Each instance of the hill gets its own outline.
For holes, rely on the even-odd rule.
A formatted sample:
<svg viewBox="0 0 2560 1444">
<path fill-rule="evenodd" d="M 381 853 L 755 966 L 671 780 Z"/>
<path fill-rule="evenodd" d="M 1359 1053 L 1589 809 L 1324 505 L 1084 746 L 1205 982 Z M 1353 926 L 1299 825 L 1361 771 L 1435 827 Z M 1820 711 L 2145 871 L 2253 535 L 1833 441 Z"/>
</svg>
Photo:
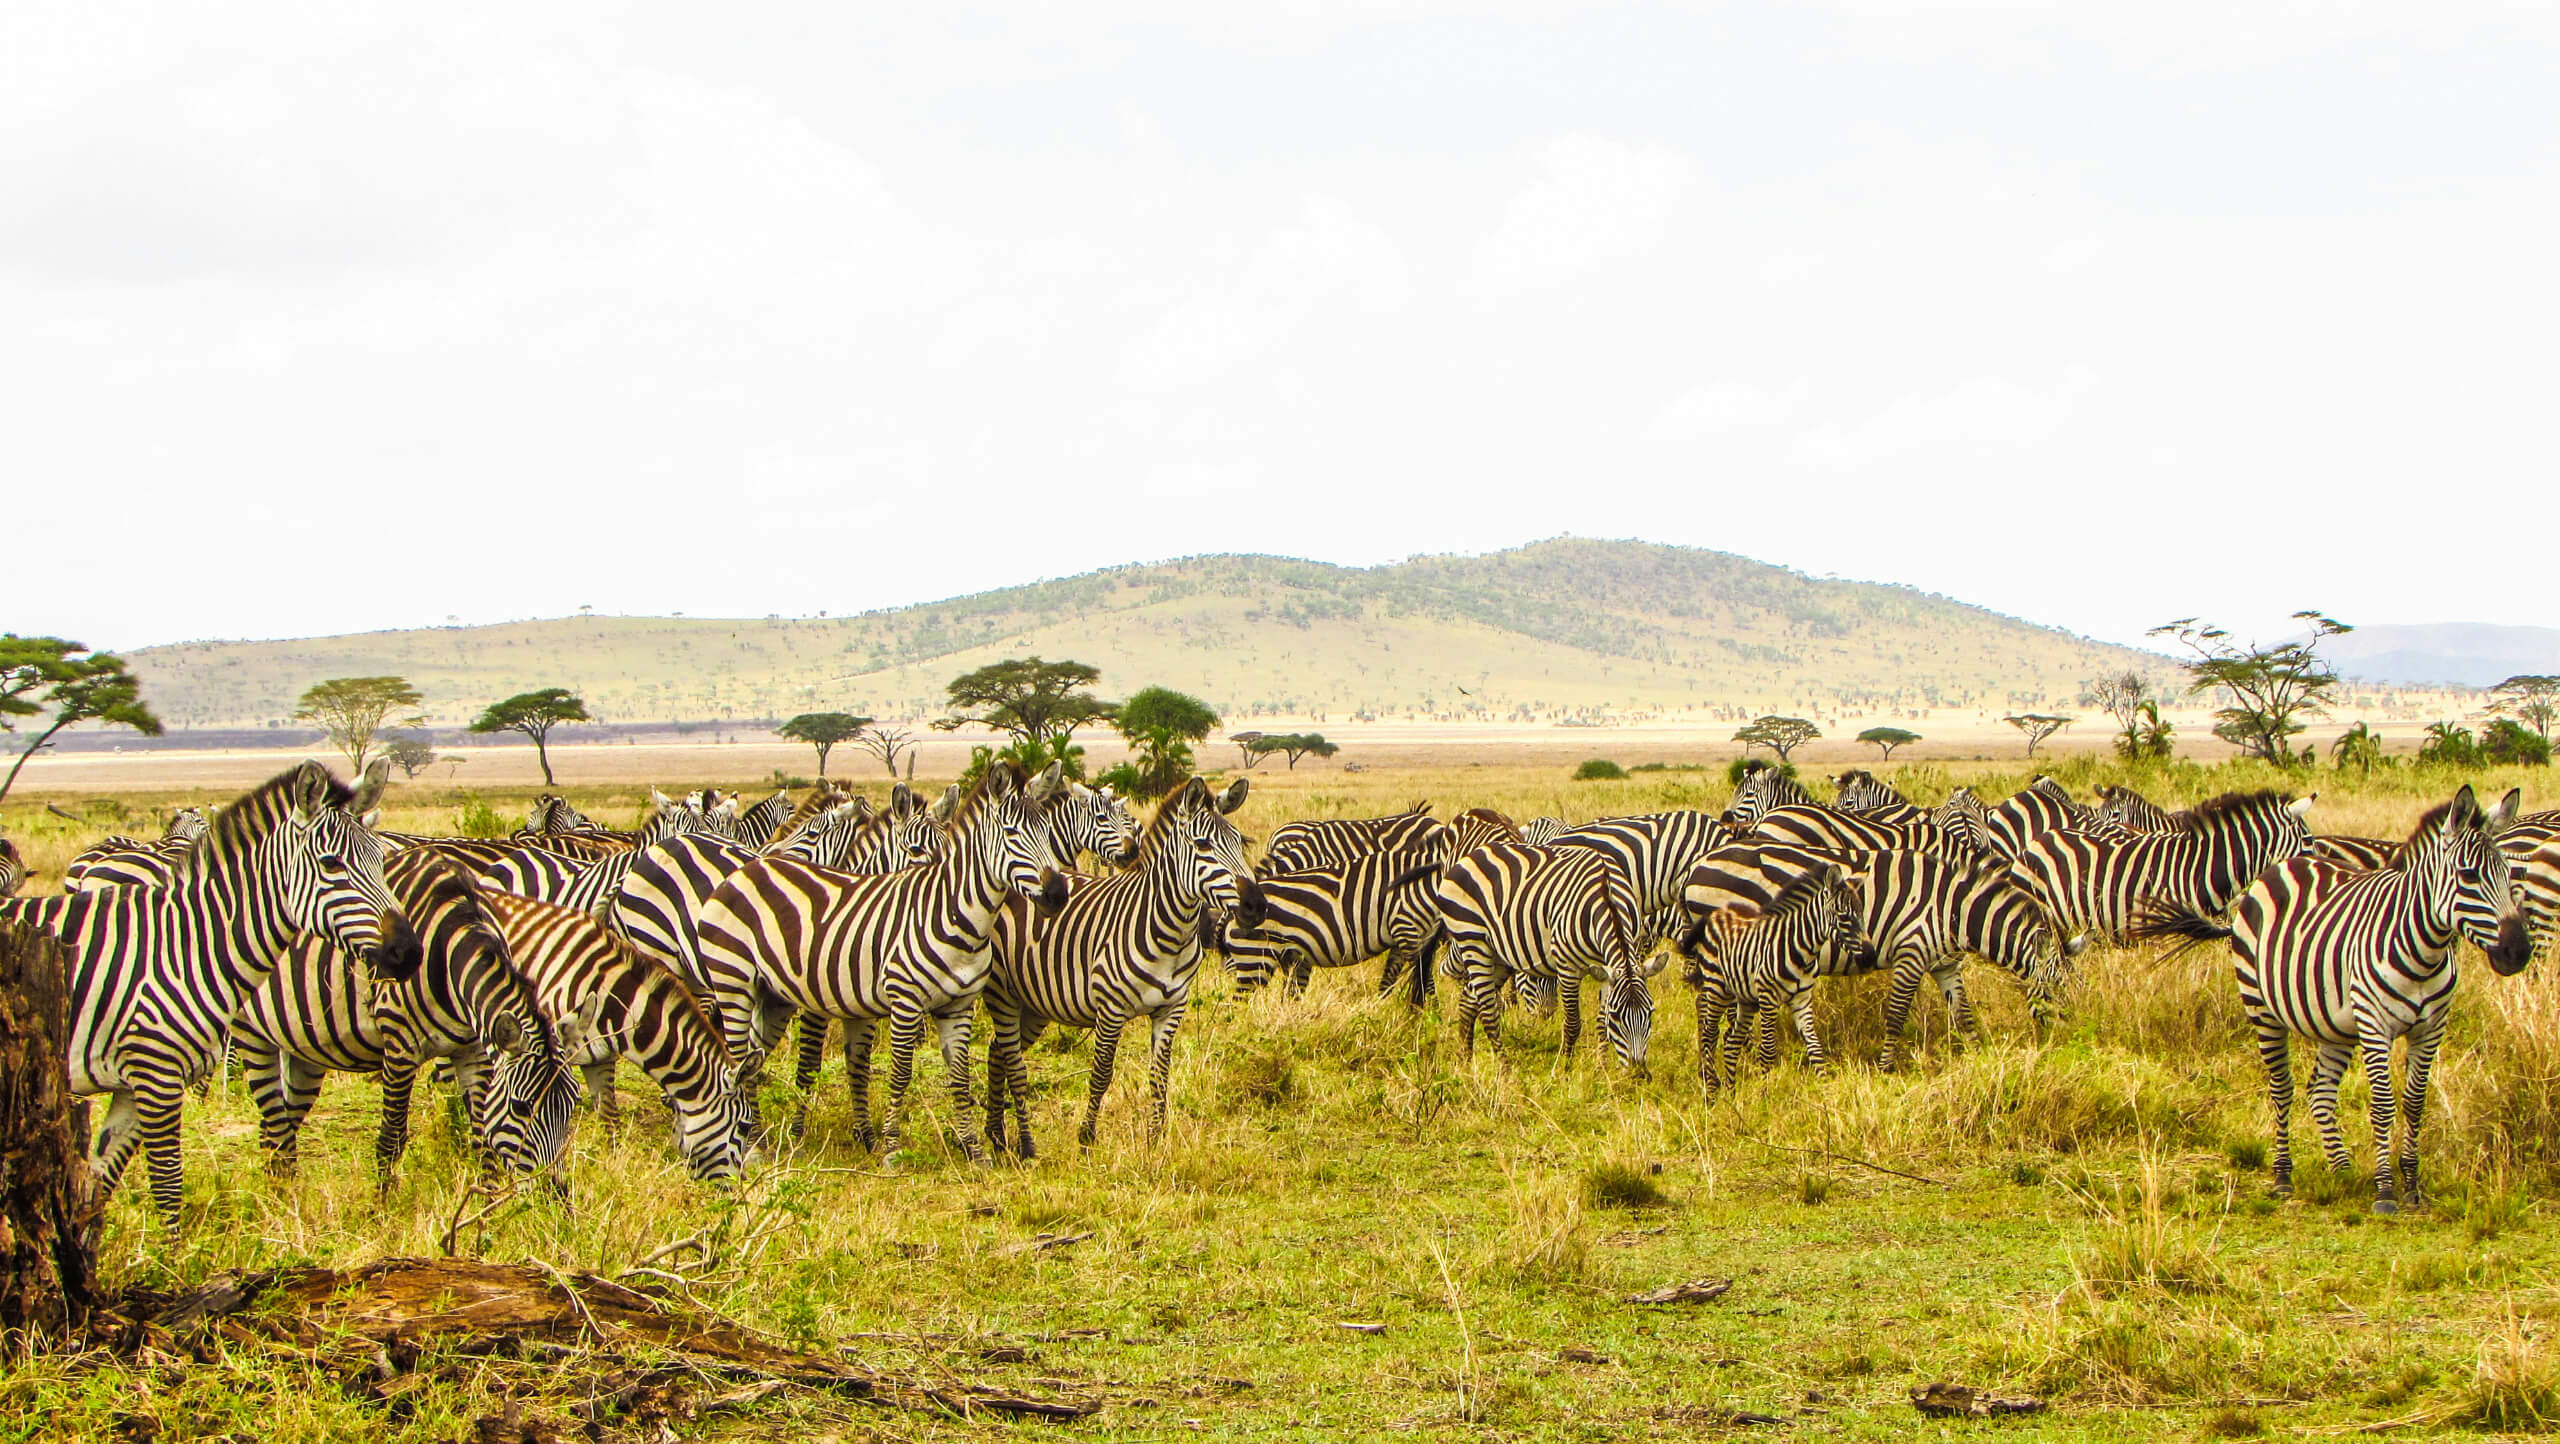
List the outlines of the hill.
<svg viewBox="0 0 2560 1444">
<path fill-rule="evenodd" d="M 1110 693 L 1156 682 L 1201 695 L 1230 717 L 1428 716 L 1550 722 L 1697 712 L 1967 709 L 2067 706 L 2085 679 L 2126 665 L 2170 675 L 2165 661 L 1903 587 L 1817 579 L 1729 554 L 1635 542 L 1556 539 L 1482 557 L 1430 556 L 1364 569 L 1254 555 L 1218 555 L 1123 567 L 897 609 L 836 618 L 735 620 L 593 616 L 269 642 L 201 642 L 146 649 L 131 657 L 159 714 L 175 728 L 274 727 L 303 687 L 332 675 L 401 674 L 421 686 L 436 724 L 458 724 L 494 698 L 548 684 L 580 691 L 600 718 L 620 722 L 747 719 L 840 708 L 888 718 L 936 716 L 951 676 L 1003 656 L 1073 657 L 1102 667 Z"/>
<path fill-rule="evenodd" d="M 2449 684 L 2466 687 L 2487 687 L 2519 673 L 2560 674 L 2560 628 L 2446 622 L 2442 624 L 2359 626 L 2354 632 L 2322 641 L 2321 651 L 2332 658 L 2342 674 L 2365 681 L 2406 685 Z"/>
</svg>

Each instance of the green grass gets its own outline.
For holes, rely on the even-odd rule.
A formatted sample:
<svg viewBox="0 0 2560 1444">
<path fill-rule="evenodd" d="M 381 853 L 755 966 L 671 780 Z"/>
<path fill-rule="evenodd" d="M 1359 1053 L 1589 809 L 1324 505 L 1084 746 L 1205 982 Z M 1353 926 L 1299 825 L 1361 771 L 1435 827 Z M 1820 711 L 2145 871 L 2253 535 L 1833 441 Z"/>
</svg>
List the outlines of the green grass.
<svg viewBox="0 0 2560 1444">
<path fill-rule="evenodd" d="M 2331 1180 L 2299 1112 L 2295 1200 L 2267 1198 L 2265 1099 L 2219 949 L 2165 964 L 2104 950 L 2086 959 L 2066 1018 L 2039 1044 L 2005 975 L 1975 970 L 1984 1040 L 1957 1045 L 1928 1004 L 1907 1073 L 1875 1073 L 1881 980 L 1824 985 L 1818 1011 L 1836 1073 L 1819 1081 L 1792 1057 L 1701 1103 L 1686 988 L 1664 978 L 1649 1082 L 1625 1076 L 1594 1046 L 1560 1057 L 1555 1022 L 1512 1018 L 1505 1057 L 1460 1055 L 1443 997 L 1418 1018 L 1359 974 L 1320 972 L 1305 998 L 1235 996 L 1212 964 L 1177 1047 L 1169 1138 L 1144 1141 L 1143 1064 L 1127 1052 L 1093 1152 L 1074 1147 L 1090 1052 L 1072 1031 L 1031 1050 L 1040 1160 L 979 1170 L 961 1154 L 937 1059 L 924 1061 L 904 1174 L 853 1151 L 840 1062 L 822 1078 L 806 1144 L 726 1191 L 692 1184 L 674 1161 L 663 1112 L 626 1068 L 622 1136 L 582 1121 L 567 1202 L 524 1196 L 468 1236 L 481 1256 L 619 1273 L 674 1239 L 702 1238 L 712 1258 L 684 1266 L 699 1304 L 778 1337 L 918 1377 L 945 1373 L 1109 1401 L 1094 1425 L 1036 1426 L 885 1413 L 799 1391 L 681 1431 L 709 1437 L 949 1438 L 1059 1427 L 1076 1436 L 1360 1437 L 1691 1438 L 1744 1410 L 1791 1421 L 1770 1437 L 1906 1438 L 1919 1422 L 1907 1393 L 1936 1378 L 2050 1399 L 2050 1413 L 1970 1427 L 2035 1439 L 2243 1438 L 2400 1423 L 2408 1431 L 2540 1429 L 2560 1408 L 2560 1237 L 2542 1200 L 2560 1180 L 2560 986 L 2545 967 L 2506 981 L 2467 971 L 2423 1142 L 2433 1208 L 2396 1219 L 2369 1215 L 2370 1176 Z M 228 1084 L 186 1116 L 191 1228 L 172 1240 L 149 1221 L 139 1187 L 111 1205 L 104 1262 L 116 1283 L 184 1288 L 219 1270 L 433 1253 L 468 1171 L 435 1106 L 390 1197 L 371 1187 L 372 1085 L 339 1077 L 324 1091 L 291 1183 L 264 1174 L 248 1100 Z M 240 1351 L 210 1366 L 42 1361 L 0 1375 L 0 1439 L 154 1437 L 454 1440 L 508 1388 L 554 1420 L 590 1383 L 573 1372 L 484 1360 L 388 1409 L 321 1370 L 279 1369 Z M 1698 791 L 1696 780 L 1585 784 L 1532 768 L 1470 770 L 1420 791 L 1573 817 Z M 1250 830 L 1296 815 L 1389 810 L 1419 790 L 1402 775 L 1257 788 Z M 2404 825 L 2421 800 L 2384 791 L 2322 800 L 2364 832 Z M 1639 1308 L 1629 1294 L 1708 1275 L 1735 1281 L 1713 1304 Z M 442 825 L 455 801 L 436 794 L 389 826 Z M 2352 1069 L 2340 1108 L 2360 1125 L 2363 1083 Z M 1077 1244 L 1022 1252 L 1036 1236 L 1090 1232 Z"/>
</svg>

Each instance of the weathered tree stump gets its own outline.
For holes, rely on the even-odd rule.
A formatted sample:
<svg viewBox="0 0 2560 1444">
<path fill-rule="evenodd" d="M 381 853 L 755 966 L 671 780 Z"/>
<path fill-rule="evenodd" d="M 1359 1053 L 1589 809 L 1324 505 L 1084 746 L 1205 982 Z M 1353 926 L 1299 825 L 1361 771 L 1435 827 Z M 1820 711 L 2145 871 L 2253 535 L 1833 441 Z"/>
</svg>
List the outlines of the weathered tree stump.
<svg viewBox="0 0 2560 1444">
<path fill-rule="evenodd" d="M 0 1356 L 16 1357 L 84 1330 L 98 1301 L 95 1249 L 100 1208 L 85 1151 L 88 1105 L 69 1094 L 65 1044 L 69 991 L 63 951 L 51 936 L 14 922 L 0 921 Z"/>
</svg>

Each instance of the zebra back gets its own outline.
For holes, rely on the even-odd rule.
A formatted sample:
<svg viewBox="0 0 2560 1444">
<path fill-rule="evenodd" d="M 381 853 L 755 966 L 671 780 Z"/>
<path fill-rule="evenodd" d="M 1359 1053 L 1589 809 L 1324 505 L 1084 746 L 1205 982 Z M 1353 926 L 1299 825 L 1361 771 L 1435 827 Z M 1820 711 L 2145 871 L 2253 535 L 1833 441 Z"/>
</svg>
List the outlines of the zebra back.
<svg viewBox="0 0 2560 1444">
<path fill-rule="evenodd" d="M 1263 903 L 1263 923 L 1251 931 L 1231 922 L 1222 947 L 1242 989 L 1249 991 L 1267 981 L 1275 966 L 1302 963 L 1307 967 L 1342 967 L 1361 963 L 1398 947 L 1395 924 L 1400 913 L 1421 918 L 1439 869 L 1438 860 L 1425 852 L 1403 851 L 1367 854 L 1341 866 L 1262 876 L 1258 881 Z M 1408 935 L 1407 945 L 1420 942 L 1420 936 Z"/>
<path fill-rule="evenodd" d="M 1636 908 L 1640 917 L 1649 917 L 1675 907 L 1694 864 L 1730 839 L 1717 817 L 1696 809 L 1601 819 L 1561 833 L 1554 840 L 1555 846 L 1591 848 L 1610 854 L 1634 886 Z"/>
<path fill-rule="evenodd" d="M 2228 793 L 2192 808 L 2171 832 L 2119 838 L 2064 828 L 2031 836 L 2011 868 L 2018 881 L 2070 932 L 2088 931 L 2121 939 L 2149 912 L 2161 908 L 2207 918 L 2222 917 L 2254 877 L 2269 865 L 2306 854 L 2312 845 L 2304 817 L 2314 798 L 2293 799 L 2273 792 Z"/>
<path fill-rule="evenodd" d="M 1865 815 L 1845 813 L 1826 808 L 1793 806 L 1776 809 L 1762 816 L 1751 835 L 1761 839 L 1836 852 L 1928 851 L 1962 861 L 1978 854 L 1969 839 L 1932 822 L 1886 823 Z"/>
<path fill-rule="evenodd" d="M 2377 871 L 2391 868 L 2400 844 L 2384 839 L 2328 834 L 2316 834 L 2311 837 L 2312 856 L 2356 870 Z"/>
<path fill-rule="evenodd" d="M 1446 826 L 1428 815 L 1429 802 L 1420 800 L 1400 814 L 1364 819 L 1304 819 L 1285 823 L 1273 830 L 1262 855 L 1262 869 L 1274 872 L 1290 872 L 1342 864 L 1363 853 L 1434 847 L 1445 840 Z"/>
<path fill-rule="evenodd" d="M 2173 829 L 2175 814 L 2160 807 L 2130 787 L 2116 784 L 2101 784 L 2094 789 L 2098 805 L 2091 811 L 2094 819 L 2117 825 L 2134 834 L 2163 832 Z"/>
<path fill-rule="evenodd" d="M 664 798 L 641 830 L 636 848 L 597 858 L 574 857 L 539 849 L 523 849 L 480 873 L 482 881 L 501 890 L 608 917 L 612 916 L 618 891 L 644 851 L 673 837 L 696 833 L 725 834 L 717 816 L 694 806 L 668 803 Z M 729 827 L 730 840 L 742 842 Z"/>
<path fill-rule="evenodd" d="M 2070 798 L 2067 788 L 2049 776 L 2039 775 L 2031 784 L 1985 813 L 1983 837 L 1997 855 L 2014 859 L 2021 855 L 2029 840 L 2044 833 L 2070 828 L 2085 828 L 2090 820 L 2090 812 Z"/>
</svg>

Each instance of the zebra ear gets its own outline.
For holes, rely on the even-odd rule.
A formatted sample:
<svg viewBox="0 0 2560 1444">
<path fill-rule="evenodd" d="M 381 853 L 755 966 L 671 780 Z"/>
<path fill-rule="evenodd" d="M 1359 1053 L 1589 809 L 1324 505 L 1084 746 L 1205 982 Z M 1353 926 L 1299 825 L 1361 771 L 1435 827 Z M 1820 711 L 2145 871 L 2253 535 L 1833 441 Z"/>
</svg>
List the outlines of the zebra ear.
<svg viewBox="0 0 2560 1444">
<path fill-rule="evenodd" d="M 2085 952 L 2091 940 L 2091 934 L 2088 930 L 2065 939 L 2062 946 L 2063 955 L 2067 957 L 2076 957 Z"/>
<path fill-rule="evenodd" d="M 367 764 L 357 787 L 345 809 L 351 813 L 360 814 L 373 810 L 377 805 L 387 785 L 391 763 L 388 758 L 376 758 Z"/>
<path fill-rule="evenodd" d="M 369 831 L 379 830 L 382 814 L 380 807 L 374 807 L 359 814 L 357 818 L 359 825 Z"/>
<path fill-rule="evenodd" d="M 894 814 L 902 816 L 921 810 L 924 806 L 922 799 L 907 783 L 900 781 L 893 784 L 888 809 Z"/>
<path fill-rule="evenodd" d="M 486 1048 L 494 1054 L 510 1053 L 524 1045 L 525 1037 L 517 1020 L 512 1014 L 498 1013 L 485 1028 L 482 1040 Z"/>
<path fill-rule="evenodd" d="M 957 782 L 951 784 L 930 809 L 930 819 L 937 824 L 948 824 L 953 816 L 960 801 L 960 789 Z"/>
<path fill-rule="evenodd" d="M 1061 793 L 1067 785 L 1063 775 L 1062 763 L 1053 762 L 1031 781 L 1025 789 L 1028 798 L 1035 803 L 1046 804 Z"/>
<path fill-rule="evenodd" d="M 1649 978 L 1659 975 L 1665 968 L 1669 959 L 1669 954 L 1657 951 L 1649 956 L 1639 969 L 1640 977 Z"/>
<path fill-rule="evenodd" d="M 2315 792 L 2301 798 L 2288 801 L 2285 805 L 2287 810 L 2297 817 L 2305 817 L 2319 794 Z"/>
<path fill-rule="evenodd" d="M 1244 803 L 1249 790 L 1249 779 L 1237 778 L 1217 798 L 1217 810 L 1223 814 L 1232 814 Z"/>
<path fill-rule="evenodd" d="M 2488 815 L 2484 825 L 2490 836 L 2495 837 L 2507 831 L 2516 820 L 2521 806 L 2521 789 L 2516 787 L 2503 796 L 2496 809 Z"/>
<path fill-rule="evenodd" d="M 561 1022 L 556 1029 L 558 1046 L 564 1054 L 573 1054 L 583 1049 L 596 1030 L 596 1026 L 607 997 L 603 991 L 592 994 L 580 1004 L 571 1017 Z"/>
</svg>

